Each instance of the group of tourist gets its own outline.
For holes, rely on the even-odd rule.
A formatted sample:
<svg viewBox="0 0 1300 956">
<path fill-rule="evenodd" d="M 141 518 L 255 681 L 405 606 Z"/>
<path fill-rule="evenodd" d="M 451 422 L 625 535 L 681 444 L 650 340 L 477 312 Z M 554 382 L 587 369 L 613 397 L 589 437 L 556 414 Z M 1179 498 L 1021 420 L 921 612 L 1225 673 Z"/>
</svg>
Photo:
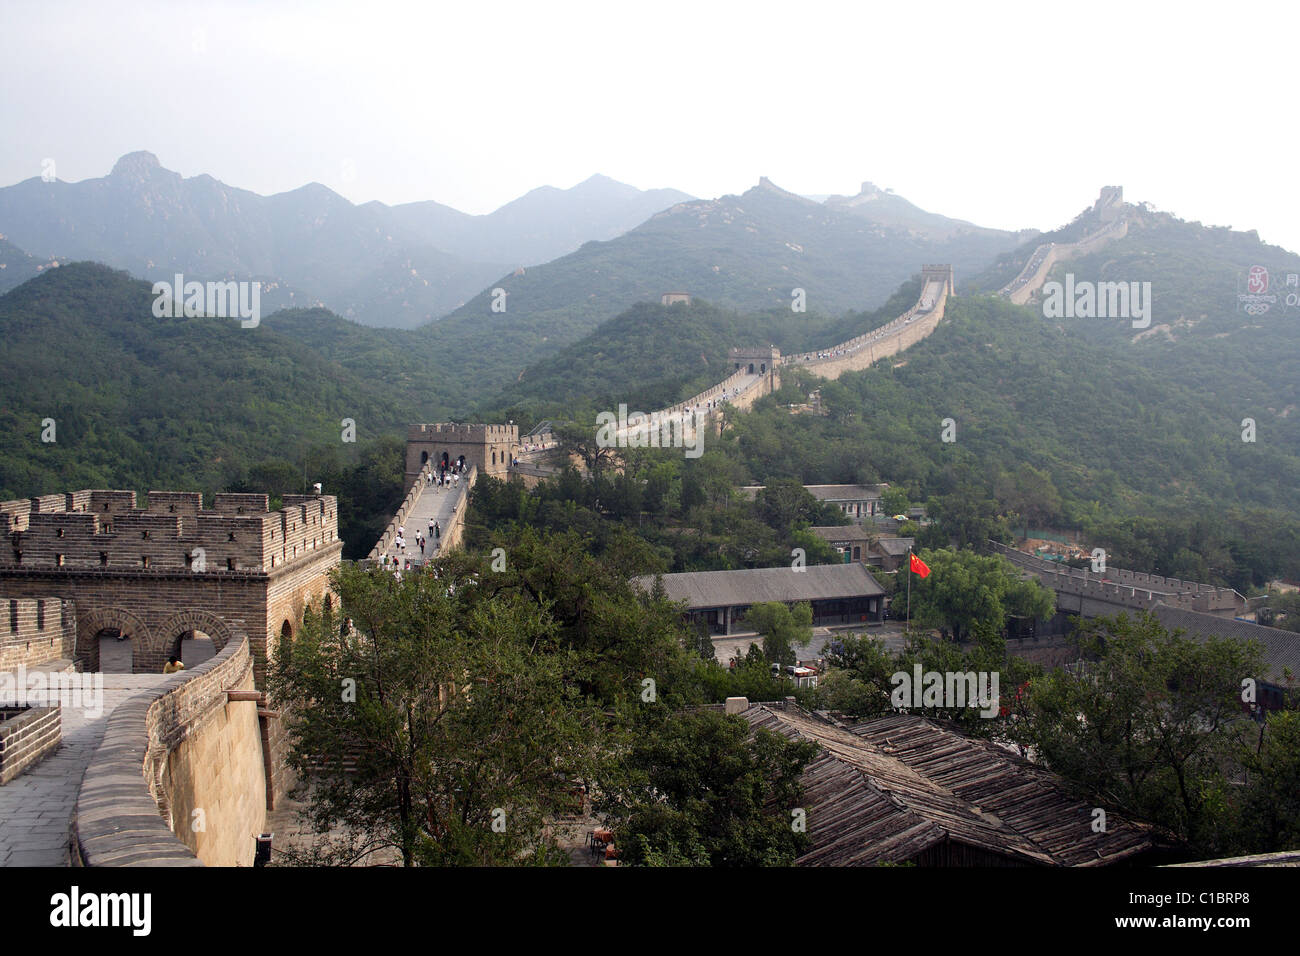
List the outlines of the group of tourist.
<svg viewBox="0 0 1300 956">
<path fill-rule="evenodd" d="M 462 458 L 450 463 L 441 463 L 435 468 L 430 470 L 427 474 L 427 484 L 436 487 L 440 490 L 445 487 L 458 487 L 461 475 L 469 470 Z"/>
<path fill-rule="evenodd" d="M 401 571 L 412 569 L 411 558 L 406 555 L 407 539 L 405 527 L 399 526 L 393 543 L 394 553 L 386 553 L 381 558 L 381 566 L 386 570 L 392 570 L 397 580 L 401 580 Z M 440 524 L 431 517 L 428 528 L 428 536 L 417 530 L 415 534 L 414 543 L 420 549 L 420 558 L 436 553 L 441 537 Z M 433 540 L 433 546 L 429 546 L 429 535 Z"/>
</svg>

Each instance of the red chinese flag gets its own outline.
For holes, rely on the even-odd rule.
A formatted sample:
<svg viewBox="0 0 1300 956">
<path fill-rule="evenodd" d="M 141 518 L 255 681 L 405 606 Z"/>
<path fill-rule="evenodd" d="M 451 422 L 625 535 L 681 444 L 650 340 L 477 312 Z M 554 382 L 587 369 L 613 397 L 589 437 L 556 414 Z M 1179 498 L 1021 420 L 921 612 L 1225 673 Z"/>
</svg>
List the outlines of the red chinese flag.
<svg viewBox="0 0 1300 956">
<path fill-rule="evenodd" d="M 930 574 L 930 568 L 916 555 L 912 554 L 910 558 L 910 570 L 914 572 L 924 579 Z"/>
</svg>

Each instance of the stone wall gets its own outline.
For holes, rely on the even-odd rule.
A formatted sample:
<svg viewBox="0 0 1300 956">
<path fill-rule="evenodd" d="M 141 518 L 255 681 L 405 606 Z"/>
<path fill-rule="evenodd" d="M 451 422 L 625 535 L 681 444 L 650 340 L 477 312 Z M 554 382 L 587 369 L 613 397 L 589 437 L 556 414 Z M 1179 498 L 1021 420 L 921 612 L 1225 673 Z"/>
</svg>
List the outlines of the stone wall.
<svg viewBox="0 0 1300 956">
<path fill-rule="evenodd" d="M 12 670 L 21 665 L 32 667 L 52 661 L 73 658 L 76 641 L 76 617 L 73 603 L 55 597 L 45 598 L 0 598 L 0 609 L 7 611 L 7 620 L 0 621 L 0 670 Z"/>
<path fill-rule="evenodd" d="M 252 865 L 255 836 L 264 829 L 267 791 L 258 700 L 229 700 L 227 690 L 254 690 L 253 663 L 247 636 L 237 633 L 218 655 L 191 671 L 174 674 L 156 689 L 147 690 L 118 706 L 110 716 L 103 741 L 91 760 L 79 790 L 73 829 L 79 860 L 87 866 Z"/>
<path fill-rule="evenodd" d="M 396 539 L 398 529 L 404 526 L 409 515 L 413 512 L 425 490 L 430 487 L 427 477 L 434 467 L 434 461 L 431 459 L 422 466 L 413 479 L 408 480 L 408 488 L 404 499 L 367 557 L 368 561 L 375 562 L 385 553 L 391 549 Z M 411 451 L 408 445 L 408 458 Z"/>
<path fill-rule="evenodd" d="M 1014 303 L 1021 305 L 1026 304 L 1044 283 L 1053 266 L 1068 259 L 1093 252 L 1106 243 L 1126 236 L 1128 229 L 1127 220 L 1121 218 L 1112 222 L 1076 243 L 1059 244 L 1053 243 L 1038 247 L 1020 274 L 1001 291 Z M 1033 263 L 1039 258 L 1037 265 Z"/>
<path fill-rule="evenodd" d="M 790 357 L 789 364 L 795 364 L 822 378 L 834 380 L 847 372 L 867 369 L 881 359 L 895 355 L 931 334 L 944 317 L 948 292 L 946 284 L 940 287 L 933 305 L 929 310 L 921 310 L 920 304 L 884 326 L 828 350 L 831 354 L 837 351 L 847 354 L 818 359 L 816 352 Z M 930 291 L 928 283 L 923 295 Z"/>
<path fill-rule="evenodd" d="M 466 477 L 461 483 L 457 490 L 458 500 L 454 507 L 453 517 L 446 529 L 443 529 L 441 543 L 438 551 L 440 555 L 461 545 L 463 541 L 469 494 L 477 478 L 477 468 L 471 467 Z"/>
<path fill-rule="evenodd" d="M 61 707 L 57 704 L 51 707 L 0 707 L 0 786 L 8 783 L 29 767 L 58 748 L 61 737 Z"/>
<path fill-rule="evenodd" d="M 337 540 L 337 499 L 332 496 L 285 495 L 283 509 L 269 513 L 266 494 L 216 494 L 213 509 L 203 510 L 199 492 L 149 492 L 146 508 L 135 508 L 135 492 L 85 490 L 4 503 L 0 510 L 0 519 L 7 522 L 11 540 L 11 552 L 0 555 L 0 562 L 16 566 L 57 567 L 78 570 L 182 570 L 205 571 L 274 570 Z"/>
<path fill-rule="evenodd" d="M 337 536 L 337 503 L 332 496 L 285 495 L 285 506 L 277 512 L 239 514 L 240 510 L 265 508 L 266 495 L 217 495 L 222 512 L 189 514 L 198 498 L 185 493 L 151 493 L 151 506 L 178 512 L 146 513 L 131 509 L 132 492 L 81 492 L 26 501 L 26 519 L 42 530 L 39 552 L 24 551 L 21 562 L 0 560 L 0 588 L 14 599 L 68 601 L 75 609 L 75 655 L 84 670 L 99 670 L 97 634 L 112 629 L 130 637 L 134 673 L 159 672 L 181 637 L 194 630 L 208 634 L 219 652 L 235 628 L 248 634 L 260 687 L 267 658 L 281 632 L 292 633 L 308 600 L 322 599 L 328 590 L 328 573 L 339 564 L 343 545 Z M 116 535 L 125 522 L 138 524 L 137 532 L 162 530 L 158 535 L 140 539 L 138 546 L 163 548 L 147 569 L 139 563 L 100 564 L 97 544 L 74 546 L 74 532 L 85 522 L 113 528 Z M 209 549 L 205 568 L 183 565 L 184 521 L 196 521 L 205 534 L 187 541 L 206 541 Z M 101 512 L 72 512 L 48 510 L 83 501 Z M 227 548 L 241 549 L 236 570 L 229 570 L 222 560 Z M 8 520 L 17 521 L 24 513 L 8 502 Z M 54 559 L 52 543 L 67 549 L 61 562 Z M 53 657 L 74 655 L 70 648 Z"/>
<path fill-rule="evenodd" d="M 1159 602 L 1172 607 L 1231 617 L 1245 610 L 1245 598 L 1233 589 L 1109 567 L 1104 574 L 1063 566 L 991 541 L 993 551 L 1007 558 L 1018 567 L 1032 573 L 1045 585 L 1056 591 L 1058 607 L 1062 610 L 1093 616 L 1114 614 L 1118 608 L 1150 610 Z"/>
</svg>

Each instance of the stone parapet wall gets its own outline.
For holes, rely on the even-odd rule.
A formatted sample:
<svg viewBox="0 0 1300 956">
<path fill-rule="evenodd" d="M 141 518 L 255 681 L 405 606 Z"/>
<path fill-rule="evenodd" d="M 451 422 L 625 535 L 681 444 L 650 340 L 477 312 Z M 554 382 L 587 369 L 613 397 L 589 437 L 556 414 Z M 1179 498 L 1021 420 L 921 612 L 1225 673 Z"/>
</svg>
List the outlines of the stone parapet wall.
<svg viewBox="0 0 1300 956">
<path fill-rule="evenodd" d="M 428 477 L 433 470 L 435 464 L 432 458 L 420 469 L 409 488 L 403 501 L 367 557 L 368 561 L 378 561 L 381 555 L 387 552 L 395 543 L 398 529 L 404 526 L 408 516 L 412 513 L 429 484 Z"/>
<path fill-rule="evenodd" d="M 0 610 L 8 619 L 0 619 L 0 670 L 12 670 L 21 665 L 32 667 L 56 660 L 72 658 L 75 652 L 76 640 L 76 615 L 73 603 L 56 597 L 40 598 L 0 597 Z"/>
<path fill-rule="evenodd" d="M 1159 602 L 1169 606 L 1211 613 L 1245 611 L 1246 599 L 1233 589 L 1109 567 L 1103 575 L 1079 568 L 1070 568 L 1009 547 L 998 542 L 990 542 L 994 552 L 1005 557 L 1018 567 L 1032 573 L 1061 596 L 1068 595 L 1140 609 L 1149 609 Z M 1066 609 L 1077 610 L 1078 602 L 1070 602 L 1072 606 Z"/>
<path fill-rule="evenodd" d="M 1054 243 L 1040 245 L 1015 279 L 999 292 L 1018 305 L 1026 304 L 1041 287 L 1054 265 L 1065 260 L 1092 252 L 1109 242 L 1124 237 L 1129 229 L 1127 219 L 1119 218 L 1075 243 L 1058 244 Z"/>
<path fill-rule="evenodd" d="M 453 517 L 447 528 L 442 531 L 442 537 L 438 553 L 440 555 L 450 550 L 461 546 L 464 537 L 466 517 L 470 492 L 477 478 L 477 469 L 472 467 L 455 491 L 458 500 L 454 506 Z"/>
<path fill-rule="evenodd" d="M 228 700 L 227 690 L 254 690 L 253 673 L 248 637 L 237 633 L 218 655 L 191 671 L 173 674 L 157 688 L 145 691 L 118 706 L 110 715 L 103 741 L 91 760 L 79 789 L 73 831 L 80 862 L 88 866 L 142 866 L 251 865 L 255 836 L 265 825 L 265 766 L 257 700 Z"/>
<path fill-rule="evenodd" d="M 203 510 L 198 492 L 150 492 L 147 508 L 135 508 L 135 492 L 109 491 L 82 491 L 2 503 L 0 519 L 7 520 L 12 547 L 0 553 L 0 566 L 53 567 L 87 570 L 272 570 L 337 540 L 337 499 L 333 496 L 287 495 L 281 511 L 268 512 L 266 494 L 216 494 L 213 509 Z"/>
<path fill-rule="evenodd" d="M 945 289 L 930 310 L 922 311 L 915 307 L 887 325 L 832 349 L 848 354 L 821 359 L 816 358 L 798 363 L 800 367 L 822 378 L 833 380 L 847 372 L 865 370 L 881 359 L 898 354 L 933 333 L 943 318 L 946 310 L 947 294 Z M 883 329 L 886 335 L 873 342 L 867 341 Z"/>
<path fill-rule="evenodd" d="M 0 707 L 0 785 L 7 784 L 28 768 L 58 748 L 61 738 L 61 707 L 57 704 L 51 707 Z"/>
</svg>

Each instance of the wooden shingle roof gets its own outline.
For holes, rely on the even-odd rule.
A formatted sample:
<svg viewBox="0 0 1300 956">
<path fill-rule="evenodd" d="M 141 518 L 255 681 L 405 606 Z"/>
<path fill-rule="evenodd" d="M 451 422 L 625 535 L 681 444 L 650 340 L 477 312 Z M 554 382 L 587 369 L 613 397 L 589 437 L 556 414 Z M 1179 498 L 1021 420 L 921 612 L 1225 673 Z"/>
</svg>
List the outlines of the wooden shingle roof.
<svg viewBox="0 0 1300 956">
<path fill-rule="evenodd" d="M 911 767 L 961 799 L 995 816 L 1008 828 L 1022 835 L 1051 856 L 1055 865 L 1092 866 L 1119 862 L 1154 848 L 1150 827 L 1132 823 L 1108 812 L 1105 833 L 1093 832 L 1093 807 L 1071 795 L 1063 779 L 992 742 L 966 736 L 930 720 L 913 715 L 891 714 L 852 725 L 850 731 L 873 747 Z"/>
<path fill-rule="evenodd" d="M 810 846 L 796 864 L 847 866 L 906 862 L 950 842 L 966 846 L 983 858 L 997 858 L 1010 865 L 1089 866 L 1121 861 L 1154 848 L 1148 829 L 1109 815 L 1106 833 L 1092 832 L 1092 808 L 1066 794 L 1058 778 L 1027 763 L 1004 749 L 942 728 L 927 719 L 912 715 L 891 715 L 847 728 L 791 706 L 751 705 L 743 714 L 752 726 L 819 743 L 821 751 L 801 775 Z"/>
</svg>

